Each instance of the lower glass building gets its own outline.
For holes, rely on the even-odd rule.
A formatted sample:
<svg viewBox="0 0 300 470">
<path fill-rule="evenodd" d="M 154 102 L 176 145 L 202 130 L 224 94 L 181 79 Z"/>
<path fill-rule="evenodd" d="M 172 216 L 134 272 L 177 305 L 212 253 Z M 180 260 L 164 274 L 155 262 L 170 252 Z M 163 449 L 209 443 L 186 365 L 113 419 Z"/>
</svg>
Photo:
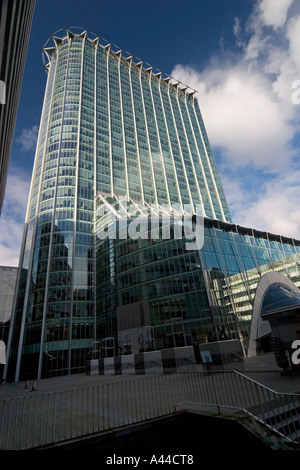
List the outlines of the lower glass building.
<svg viewBox="0 0 300 470">
<path fill-rule="evenodd" d="M 129 217 L 125 219 L 118 218 L 120 201 L 111 199 L 105 203 L 116 210 L 112 219 L 101 210 L 96 219 L 95 234 L 95 264 L 96 340 L 94 350 L 102 357 L 189 346 L 219 341 L 239 340 L 241 353 L 244 357 L 253 355 L 262 350 L 270 350 L 273 337 L 281 338 L 272 327 L 273 322 L 265 321 L 271 312 L 280 312 L 291 305 L 298 313 L 300 302 L 299 292 L 300 280 L 300 241 L 207 218 L 202 218 L 200 246 L 187 247 L 192 237 L 175 236 L 177 221 L 183 228 L 186 217 L 183 213 L 181 219 L 170 217 L 170 229 L 167 237 L 153 237 L 149 217 L 144 219 L 144 228 L 137 236 L 136 219 Z M 297 338 L 290 317 L 290 338 Z M 100 195 L 97 206 L 102 208 L 104 199 Z M 124 219 L 128 229 L 124 232 Z M 134 224 L 130 237 L 130 224 Z"/>
</svg>

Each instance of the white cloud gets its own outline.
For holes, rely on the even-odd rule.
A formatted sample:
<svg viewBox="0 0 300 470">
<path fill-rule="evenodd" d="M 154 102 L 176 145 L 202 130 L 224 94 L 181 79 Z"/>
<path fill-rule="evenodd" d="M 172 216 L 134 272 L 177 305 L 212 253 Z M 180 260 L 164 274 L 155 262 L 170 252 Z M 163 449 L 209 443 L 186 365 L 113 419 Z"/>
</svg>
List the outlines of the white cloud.
<svg viewBox="0 0 300 470">
<path fill-rule="evenodd" d="M 286 21 L 289 8 L 290 8 L 294 1 L 295 0 L 262 0 L 258 5 L 259 10 L 261 15 L 260 15 L 265 25 L 270 26 L 276 29 L 283 27 Z"/>
<path fill-rule="evenodd" d="M 173 71 L 173 75 L 199 91 L 199 101 L 210 140 L 214 147 L 219 147 L 222 151 L 224 157 L 233 164 L 239 166 L 244 166 L 252 163 L 255 167 L 274 171 L 289 163 L 293 155 L 289 142 L 295 133 L 294 125 L 283 118 L 281 107 L 274 97 L 272 87 L 263 74 L 258 71 L 252 71 L 245 64 L 241 63 L 229 66 L 215 61 L 212 65 L 199 74 L 191 69 L 178 65 Z"/>
<path fill-rule="evenodd" d="M 255 4 L 253 11 L 248 20 L 246 26 L 246 32 L 251 34 L 249 41 L 245 45 L 245 58 L 252 60 L 256 58 L 262 53 L 268 52 L 270 45 L 273 41 L 274 37 L 274 32 L 280 34 L 279 30 L 286 24 L 289 9 L 294 2 L 294 0 L 258 0 Z M 266 26 L 270 28 L 270 30 L 266 30 Z"/>
<path fill-rule="evenodd" d="M 18 266 L 20 249 L 23 232 L 30 182 L 30 175 L 25 175 L 23 168 L 22 170 L 11 168 L 8 175 L 5 197 L 3 208 L 0 220 L 0 265 L 5 266 Z"/>
<path fill-rule="evenodd" d="M 295 69 L 298 73 L 300 70 L 300 46 L 299 42 L 300 22 L 300 14 L 290 19 L 287 26 L 287 32 L 286 36 L 289 42 L 289 55 L 290 59 L 294 65 Z"/>
<path fill-rule="evenodd" d="M 22 130 L 21 134 L 16 140 L 17 143 L 20 144 L 23 151 L 35 150 L 37 140 L 38 132 L 38 125 L 35 125 L 31 128 Z"/>
<path fill-rule="evenodd" d="M 236 37 L 237 44 L 240 46 L 242 46 L 243 42 L 241 34 L 241 26 L 240 19 L 237 17 L 235 17 L 234 20 L 233 32 L 235 37 Z"/>
<path fill-rule="evenodd" d="M 177 65 L 172 72 L 173 76 L 197 90 L 200 107 L 212 146 L 218 156 L 226 194 L 235 223 L 295 237 L 300 239 L 300 200 L 299 145 L 295 144 L 300 137 L 300 105 L 292 104 L 292 83 L 300 78 L 300 23 L 299 6 L 292 0 L 260 0 L 255 3 L 252 13 L 244 27 L 238 18 L 233 18 L 233 33 L 235 42 L 239 49 L 237 53 L 228 53 L 223 49 L 221 54 L 216 54 L 202 71 L 183 65 Z M 257 179 L 261 182 L 251 185 L 251 178 Z"/>
<path fill-rule="evenodd" d="M 235 216 L 239 224 L 257 229 L 284 236 L 300 239 L 300 197 L 299 186 L 300 172 L 296 172 L 292 175 L 287 175 L 282 178 L 278 178 L 265 185 L 263 193 L 260 194 L 256 200 L 245 205 L 247 197 L 241 187 L 237 187 L 235 194 L 236 200 L 235 205 L 233 205 Z M 238 198 L 242 195 L 241 199 Z"/>
</svg>

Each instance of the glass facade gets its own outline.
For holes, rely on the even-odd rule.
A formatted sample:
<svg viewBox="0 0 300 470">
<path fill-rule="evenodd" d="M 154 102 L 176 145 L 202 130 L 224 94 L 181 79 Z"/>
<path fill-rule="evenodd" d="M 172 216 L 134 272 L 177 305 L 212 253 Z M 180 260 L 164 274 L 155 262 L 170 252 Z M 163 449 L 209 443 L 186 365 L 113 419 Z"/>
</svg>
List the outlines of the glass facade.
<svg viewBox="0 0 300 470">
<path fill-rule="evenodd" d="M 196 341 L 200 343 L 236 339 L 240 340 L 243 353 L 248 353 L 254 302 L 258 284 L 265 274 L 271 272 L 279 273 L 300 287 L 300 242 L 218 221 L 204 218 L 204 242 L 201 249 L 187 250 L 185 237 L 174 239 L 174 225 L 168 238 L 154 240 L 150 237 L 126 238 L 118 235 L 122 229 L 118 220 L 113 235 L 107 230 L 107 237 L 102 236 L 103 216 L 96 217 L 96 247 L 95 258 L 97 330 L 97 336 L 105 345 L 107 338 L 114 338 L 114 354 L 124 354 L 124 350 L 137 353 L 149 350 L 192 345 Z M 267 291 L 262 307 L 262 315 L 267 305 L 277 306 L 278 301 L 278 290 L 274 284 Z M 299 295 L 282 286 L 280 293 L 285 306 L 299 304 Z"/>
<path fill-rule="evenodd" d="M 230 221 L 230 215 L 194 91 L 152 69 L 145 69 L 142 63 L 116 49 L 112 44 L 108 44 L 82 30 L 78 33 L 63 29 L 50 38 L 43 48 L 44 62 L 48 74 L 21 252 L 17 294 L 10 340 L 9 378 L 26 379 L 33 375 L 37 378 L 84 371 L 91 344 L 95 337 L 95 321 L 93 280 L 94 202 L 96 194 L 121 197 L 138 201 L 142 204 L 177 204 L 183 211 L 187 204 L 194 212 L 199 205 L 207 217 Z"/>
<path fill-rule="evenodd" d="M 0 266 L 0 340 L 7 344 L 9 328 L 12 313 L 13 303 L 15 288 L 17 273 L 17 268 L 15 267 Z"/>
</svg>

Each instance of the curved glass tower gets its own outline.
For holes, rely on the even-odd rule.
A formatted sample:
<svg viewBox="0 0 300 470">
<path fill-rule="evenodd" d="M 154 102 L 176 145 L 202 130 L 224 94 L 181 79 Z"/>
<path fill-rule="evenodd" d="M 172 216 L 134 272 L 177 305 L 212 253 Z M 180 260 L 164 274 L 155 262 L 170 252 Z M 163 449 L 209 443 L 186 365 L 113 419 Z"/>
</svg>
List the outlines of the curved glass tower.
<svg viewBox="0 0 300 470">
<path fill-rule="evenodd" d="M 188 204 L 194 212 L 197 205 L 201 205 L 205 217 L 230 222 L 230 215 L 200 112 L 194 90 L 144 64 L 132 56 L 86 31 L 62 30 L 51 37 L 43 49 L 47 80 L 20 259 L 20 264 L 10 341 L 10 358 L 8 375 L 11 379 L 22 380 L 84 371 L 87 357 L 95 339 L 96 323 L 93 293 L 93 226 L 95 197 L 100 194 L 104 197 L 121 197 L 144 204 L 176 205 L 183 209 Z"/>
</svg>

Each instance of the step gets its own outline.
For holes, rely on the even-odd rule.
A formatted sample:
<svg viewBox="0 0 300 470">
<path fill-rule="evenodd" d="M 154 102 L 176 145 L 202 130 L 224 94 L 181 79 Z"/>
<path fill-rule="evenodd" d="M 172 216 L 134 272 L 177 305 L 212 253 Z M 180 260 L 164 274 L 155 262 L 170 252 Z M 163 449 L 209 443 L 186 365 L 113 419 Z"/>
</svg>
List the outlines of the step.
<svg viewBox="0 0 300 470">
<path fill-rule="evenodd" d="M 299 444 L 300 444 L 300 432 L 295 431 L 295 432 L 290 433 L 285 436 L 286 438 L 292 442 Z"/>
<path fill-rule="evenodd" d="M 295 416 L 300 418 L 300 402 L 294 403 L 292 402 L 290 403 L 277 408 L 276 407 L 266 412 L 262 415 L 265 421 L 269 423 L 290 417 Z"/>
<path fill-rule="evenodd" d="M 283 433 L 285 435 L 289 434 L 292 432 L 298 432 L 298 430 L 300 434 L 300 421 L 298 420 L 294 420 L 292 416 L 291 418 L 284 420 L 277 424 L 279 424 L 279 426 L 276 426 L 279 432 Z"/>
</svg>

